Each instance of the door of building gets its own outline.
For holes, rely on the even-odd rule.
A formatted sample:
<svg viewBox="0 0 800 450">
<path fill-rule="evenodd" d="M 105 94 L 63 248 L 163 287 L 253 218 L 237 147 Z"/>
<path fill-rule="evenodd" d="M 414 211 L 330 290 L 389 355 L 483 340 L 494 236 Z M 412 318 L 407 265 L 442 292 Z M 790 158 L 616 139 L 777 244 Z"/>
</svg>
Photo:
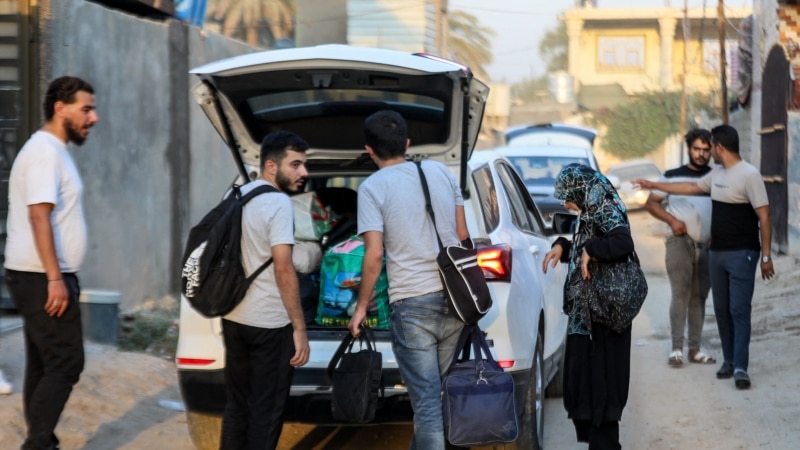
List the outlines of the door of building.
<svg viewBox="0 0 800 450">
<path fill-rule="evenodd" d="M 770 204 L 770 210 L 773 232 L 773 244 L 778 246 L 779 251 L 784 253 L 788 250 L 787 233 L 788 222 L 787 149 L 787 113 L 790 88 L 790 62 L 782 45 L 774 45 L 770 51 L 763 71 L 762 94 L 761 128 L 759 132 L 761 136 L 761 172 L 765 183 Z"/>
</svg>

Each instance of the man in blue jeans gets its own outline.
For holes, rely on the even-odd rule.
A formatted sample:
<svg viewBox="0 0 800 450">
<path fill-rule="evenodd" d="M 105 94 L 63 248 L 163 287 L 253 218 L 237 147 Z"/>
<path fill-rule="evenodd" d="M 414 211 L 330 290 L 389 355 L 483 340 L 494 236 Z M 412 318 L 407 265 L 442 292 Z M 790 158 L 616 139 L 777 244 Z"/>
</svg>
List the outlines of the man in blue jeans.
<svg viewBox="0 0 800 450">
<path fill-rule="evenodd" d="M 711 284 L 715 313 L 723 351 L 724 361 L 716 376 L 721 379 L 733 378 L 738 389 L 747 389 L 752 384 L 748 373 L 752 297 L 754 289 L 756 266 L 760 264 L 762 279 L 771 279 L 775 274 L 771 256 L 771 225 L 768 199 L 764 183 L 758 169 L 740 158 L 738 133 L 732 126 L 721 125 L 712 129 L 712 156 L 718 165 L 708 174 L 696 182 L 671 183 L 636 180 L 632 182 L 646 189 L 655 189 L 675 194 L 701 194 L 710 192 L 712 201 L 711 239 L 709 260 Z"/>
<path fill-rule="evenodd" d="M 404 119 L 394 111 L 379 111 L 366 119 L 364 129 L 367 152 L 380 169 L 362 183 L 358 190 L 358 233 L 364 238 L 365 250 L 358 302 L 349 326 L 351 333 L 358 337 L 359 325 L 363 323 L 380 272 L 385 250 L 391 310 L 390 328 L 393 339 L 393 350 L 408 391 L 414 413 L 414 433 L 410 448 L 421 450 L 443 450 L 445 446 L 441 398 L 441 376 L 451 362 L 459 335 L 464 325 L 448 307 L 436 262 L 438 247 L 435 230 L 425 208 L 425 201 L 417 166 L 404 158 L 410 144 Z M 422 165 L 428 183 L 438 231 L 444 245 L 452 245 L 469 238 L 460 190 L 454 176 L 446 166 L 437 162 L 425 161 Z"/>
</svg>

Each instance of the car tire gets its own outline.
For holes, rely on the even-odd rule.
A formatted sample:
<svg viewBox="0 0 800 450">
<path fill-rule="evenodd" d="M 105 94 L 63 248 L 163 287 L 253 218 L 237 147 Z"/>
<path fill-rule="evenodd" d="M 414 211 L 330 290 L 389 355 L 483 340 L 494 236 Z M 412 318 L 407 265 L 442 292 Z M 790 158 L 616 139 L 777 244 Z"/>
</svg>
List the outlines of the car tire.
<svg viewBox="0 0 800 450">
<path fill-rule="evenodd" d="M 562 352 L 561 356 L 558 363 L 558 367 L 557 371 L 555 375 L 548 385 L 545 392 L 547 398 L 559 398 L 563 397 L 564 393 L 564 379 L 565 361 L 566 355 Z"/>
<path fill-rule="evenodd" d="M 188 411 L 186 413 L 188 430 L 192 441 L 197 450 L 218 450 L 220 446 L 222 420 L 222 416 Z"/>
<path fill-rule="evenodd" d="M 516 442 L 516 449 L 541 450 L 543 446 L 544 397 L 545 392 L 544 385 L 543 340 L 541 331 L 538 332 L 531 372 L 529 379 L 528 388 L 522 408 L 522 414 L 519 420 L 519 436 Z"/>
</svg>

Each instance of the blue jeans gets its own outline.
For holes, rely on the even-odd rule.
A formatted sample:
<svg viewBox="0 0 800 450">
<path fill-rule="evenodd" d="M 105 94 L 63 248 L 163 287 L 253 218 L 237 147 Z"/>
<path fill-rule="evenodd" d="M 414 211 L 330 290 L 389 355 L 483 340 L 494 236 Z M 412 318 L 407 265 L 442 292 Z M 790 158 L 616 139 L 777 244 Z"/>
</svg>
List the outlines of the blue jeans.
<svg viewBox="0 0 800 450">
<path fill-rule="evenodd" d="M 756 267 L 759 261 L 759 250 L 730 250 L 726 251 L 710 250 L 709 255 L 710 274 L 715 314 L 723 352 L 724 361 L 732 364 L 735 369 L 747 370 L 749 359 L 749 346 L 751 333 L 751 307 L 754 288 Z"/>
<path fill-rule="evenodd" d="M 391 319 L 392 347 L 402 376 L 406 385 L 414 413 L 414 433 L 409 449 L 414 450 L 444 450 L 445 444 L 441 397 L 441 377 L 451 363 L 460 333 L 464 326 L 447 304 L 442 291 L 409 298 L 391 303 Z"/>
</svg>

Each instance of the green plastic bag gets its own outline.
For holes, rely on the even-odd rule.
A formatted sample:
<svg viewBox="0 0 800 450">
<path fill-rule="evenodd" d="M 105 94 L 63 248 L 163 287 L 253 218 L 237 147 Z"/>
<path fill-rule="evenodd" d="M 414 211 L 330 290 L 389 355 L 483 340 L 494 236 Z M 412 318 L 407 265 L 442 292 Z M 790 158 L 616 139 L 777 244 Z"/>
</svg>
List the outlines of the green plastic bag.
<svg viewBox="0 0 800 450">
<path fill-rule="evenodd" d="M 323 258 L 320 270 L 320 300 L 318 305 L 316 322 L 320 325 L 327 326 L 348 326 L 357 301 L 361 280 L 361 273 L 364 254 L 364 244 L 362 239 L 357 236 L 353 236 L 347 240 L 327 250 Z M 376 284 L 374 305 L 370 305 L 367 312 L 366 325 L 374 329 L 388 329 L 390 311 L 388 293 L 388 279 L 384 262 L 381 273 Z"/>
</svg>

